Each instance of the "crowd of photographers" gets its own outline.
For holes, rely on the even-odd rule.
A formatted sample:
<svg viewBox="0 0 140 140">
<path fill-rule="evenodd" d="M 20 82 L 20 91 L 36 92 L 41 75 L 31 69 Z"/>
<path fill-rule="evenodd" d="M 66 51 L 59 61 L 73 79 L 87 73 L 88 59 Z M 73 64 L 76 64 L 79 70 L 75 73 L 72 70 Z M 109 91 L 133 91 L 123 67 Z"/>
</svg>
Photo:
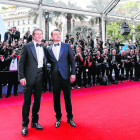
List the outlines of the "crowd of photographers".
<svg viewBox="0 0 140 140">
<path fill-rule="evenodd" d="M 120 44 L 116 38 L 112 44 L 109 40 L 106 41 L 104 46 L 103 47 L 103 42 L 101 38 L 98 38 L 94 44 L 94 42 L 90 36 L 89 36 L 85 39 L 84 40 L 83 36 L 77 33 L 77 40 L 74 44 L 74 39 L 70 36 L 69 40 L 67 36 L 65 41 L 71 45 L 71 48 L 73 52 L 76 66 L 76 81 L 71 85 L 72 91 L 76 88 L 80 89 L 83 85 L 86 88 L 93 86 L 99 85 L 103 85 L 118 84 L 119 80 L 121 83 L 123 80 L 130 81 L 134 80 L 135 81 L 139 81 L 140 75 L 140 71 L 139 73 L 140 67 L 140 56 L 139 51 L 140 41 L 138 40 L 133 46 L 129 43 L 126 51 L 120 49 L 125 44 Z"/>
<path fill-rule="evenodd" d="M 20 36 L 20 32 L 16 30 L 16 27 L 12 27 L 14 28 L 10 28 L 7 32 L 5 32 L 4 36 L 4 40 L 5 41 L 1 42 L 1 37 L 0 40 L 0 100 L 2 97 L 2 87 L 6 85 L 7 85 L 7 93 L 5 97 L 6 98 L 10 97 L 11 95 L 12 89 L 13 87 L 14 96 L 18 96 L 18 92 L 17 94 L 18 88 L 18 83 L 19 85 L 18 76 L 18 70 L 17 72 L 19 56 L 22 46 L 26 43 L 32 42 L 33 39 L 31 33 L 30 35 L 30 31 L 27 31 L 25 35 L 21 38 Z M 50 75 L 50 66 L 48 63 L 48 76 L 47 80 L 44 84 L 42 91 L 43 92 L 47 91 L 47 85 L 49 85 L 49 91 L 52 92 L 51 82 Z M 51 39 L 48 41 L 47 41 L 43 39 L 42 42 L 42 43 L 46 48 L 50 45 L 53 44 L 53 40 Z M 49 84 L 46 83 L 48 82 Z"/>
<path fill-rule="evenodd" d="M 76 69 L 76 81 L 73 83 L 71 85 L 72 90 L 77 89 L 83 87 L 87 88 L 92 86 L 103 85 L 118 84 L 119 80 L 122 82 L 122 80 L 130 81 L 134 80 L 139 81 L 140 75 L 139 71 L 140 69 L 140 60 L 139 47 L 140 41 L 135 42 L 133 48 L 129 42 L 127 51 L 122 50 L 120 54 L 122 44 L 120 44 L 116 38 L 112 44 L 108 39 L 103 46 L 103 42 L 101 38 L 98 38 L 95 43 L 90 35 L 85 39 L 77 32 L 76 36 L 77 40 L 75 41 L 72 35 L 66 35 L 65 43 L 69 43 L 71 47 L 74 56 Z M 29 30 L 21 39 L 20 32 L 16 30 L 16 27 L 13 27 L 6 32 L 4 36 L 4 41 L 0 43 L 0 98 L 2 98 L 2 86 L 7 85 L 7 91 L 6 98 L 10 97 L 12 90 L 12 86 L 15 97 L 19 95 L 17 93 L 18 89 L 18 73 L 17 71 L 19 55 L 21 49 L 24 43 L 28 43 L 32 41 L 32 36 Z M 51 66 L 52 65 L 48 64 L 47 77 L 47 81 L 45 82 L 42 90 L 44 92 L 48 90 L 52 92 L 51 80 L 50 73 Z M 42 43 L 46 48 L 52 44 L 53 44 L 53 40 L 51 39 L 47 41 L 43 39 Z"/>
</svg>

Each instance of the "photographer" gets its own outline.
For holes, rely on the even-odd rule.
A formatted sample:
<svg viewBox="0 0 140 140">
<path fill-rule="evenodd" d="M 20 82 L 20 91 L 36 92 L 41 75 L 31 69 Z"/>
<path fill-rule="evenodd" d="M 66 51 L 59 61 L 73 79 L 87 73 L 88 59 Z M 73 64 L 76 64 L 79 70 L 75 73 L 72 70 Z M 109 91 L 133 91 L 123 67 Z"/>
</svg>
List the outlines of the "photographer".
<svg viewBox="0 0 140 140">
<path fill-rule="evenodd" d="M 99 44 L 97 43 L 95 48 L 92 50 L 100 51 L 100 54 L 102 54 L 102 49 L 101 49 Z"/>
<path fill-rule="evenodd" d="M 82 85 L 81 74 L 83 72 L 83 68 L 84 62 L 83 61 L 83 57 L 81 53 L 81 49 L 82 48 L 78 47 L 76 49 L 76 54 L 74 56 L 76 68 L 76 86 L 77 84 L 76 88 L 78 89 L 81 88 Z"/>
<path fill-rule="evenodd" d="M 5 56 L 5 58 L 6 58 L 11 55 L 12 51 L 12 47 L 10 46 L 8 46 L 10 45 L 6 42 L 5 41 L 2 49 L 1 52 L 1 54 Z"/>
<path fill-rule="evenodd" d="M 5 31 L 4 38 L 3 44 L 5 42 L 7 42 L 10 46 L 13 40 L 12 35 L 12 28 L 10 28 L 6 33 Z"/>
<path fill-rule="evenodd" d="M 140 40 L 138 39 L 136 39 L 136 46 L 140 51 Z"/>
<path fill-rule="evenodd" d="M 84 47 L 85 47 L 83 36 L 80 35 L 79 39 L 78 43 L 79 42 L 81 46 L 82 46 L 81 51 L 84 51 Z"/>
<path fill-rule="evenodd" d="M 18 41 L 20 38 L 20 32 L 16 30 L 16 27 L 13 27 L 12 29 L 12 33 L 10 32 L 11 35 L 13 40 L 16 40 L 18 43 Z"/>
<path fill-rule="evenodd" d="M 84 69 L 85 75 L 85 77 L 84 80 L 85 78 L 84 83 L 86 84 L 84 84 L 87 89 L 87 83 L 86 76 L 86 72 L 88 75 L 88 86 L 91 87 L 92 86 L 91 81 L 91 75 L 92 67 L 91 69 L 92 63 L 92 51 L 87 47 L 89 46 L 85 46 L 84 55 L 84 67 L 85 71 Z M 83 76 L 84 78 L 84 75 Z"/>
<path fill-rule="evenodd" d="M 19 47 L 18 46 L 18 45 L 16 41 L 14 40 L 11 45 L 11 49 L 13 50 Z"/>
<path fill-rule="evenodd" d="M 120 66 L 119 66 L 121 71 L 121 75 L 125 76 L 124 75 L 124 70 L 126 63 L 125 65 L 126 61 L 125 59 L 126 55 L 125 57 L 125 51 L 123 49 L 120 56 L 119 54 L 120 60 Z"/>
<path fill-rule="evenodd" d="M 136 77 L 140 78 L 140 56 L 139 49 L 135 49 L 136 60 L 135 65 L 135 77 Z"/>
<path fill-rule="evenodd" d="M 95 77 L 97 73 L 97 67 L 96 66 L 98 65 L 95 65 L 99 62 L 97 62 L 98 56 L 97 50 L 95 49 L 91 50 L 90 51 L 90 62 L 92 62 L 90 67 L 89 68 L 89 73 L 88 78 L 90 83 L 91 81 L 91 75 L 93 78 L 93 86 L 95 86 Z M 88 85 L 91 86 L 92 86 L 92 84 Z M 89 64 L 90 64 L 90 63 L 89 62 Z M 97 81 L 96 80 L 96 82 L 97 82 Z"/>
<path fill-rule="evenodd" d="M 65 43 L 68 43 L 69 41 L 69 35 L 67 34 L 66 36 Z"/>
<path fill-rule="evenodd" d="M 10 56 L 6 59 L 5 59 L 4 63 L 7 65 L 7 69 L 5 70 L 9 71 L 8 76 L 8 86 L 7 95 L 4 97 L 7 98 L 11 96 L 12 85 L 13 86 L 14 84 L 14 96 L 19 96 L 17 95 L 18 83 L 18 71 L 17 71 L 19 56 L 20 50 L 16 49 L 14 50 L 13 51 L 11 56 Z"/>
<path fill-rule="evenodd" d="M 97 80 L 96 82 L 99 86 L 100 84 L 100 79 L 103 75 L 103 68 L 102 64 L 104 60 L 100 52 L 101 51 L 97 51 L 96 59 L 95 63 L 96 67 L 96 73 L 97 77 L 96 81 Z"/>
<path fill-rule="evenodd" d="M 88 41 L 88 46 L 92 47 L 90 48 L 93 49 L 94 47 L 94 42 L 92 38 L 90 37 L 92 36 L 89 36 L 87 37 Z"/>
<path fill-rule="evenodd" d="M 126 63 L 126 78 L 128 83 L 129 71 L 130 73 L 130 81 L 132 81 L 133 71 L 133 67 L 135 66 L 136 56 L 134 53 L 134 52 L 133 48 L 130 52 L 130 55 L 128 52 L 126 55 L 127 62 Z"/>
<path fill-rule="evenodd" d="M 71 43 L 72 46 L 74 42 L 74 37 L 73 39 L 72 35 L 69 35 L 69 40 Z"/>
<path fill-rule="evenodd" d="M 24 43 L 23 41 L 19 39 L 18 44 L 17 43 L 18 48 L 22 48 L 22 47 Z"/>
<path fill-rule="evenodd" d="M 73 53 L 73 56 L 75 56 L 76 52 L 74 46 L 75 45 L 70 45 L 71 49 Z"/>
<path fill-rule="evenodd" d="M 109 63 L 110 67 L 110 78 L 112 83 L 118 84 L 119 74 L 119 66 L 118 61 L 119 63 L 119 58 L 117 54 L 116 55 L 116 51 L 114 48 L 112 51 L 112 55 L 109 55 L 110 65 Z M 112 72 L 114 68 L 115 76 L 115 82 L 114 79 L 112 77 Z"/>
<path fill-rule="evenodd" d="M 106 76 L 107 76 L 109 80 L 109 84 L 110 84 L 111 78 L 109 73 L 110 69 L 110 67 L 109 62 L 110 62 L 109 58 L 108 49 L 104 49 L 103 52 L 102 56 L 104 60 L 103 61 L 103 75 L 104 77 L 106 71 Z"/>
<path fill-rule="evenodd" d="M 113 46 L 114 49 L 116 49 L 116 54 L 118 54 L 120 50 L 119 48 L 120 44 L 120 41 L 119 43 L 117 37 L 114 41 Z"/>
<path fill-rule="evenodd" d="M 107 48 L 109 53 L 111 54 L 111 44 L 109 39 L 107 39 L 105 45 Z"/>
<path fill-rule="evenodd" d="M 79 39 L 80 33 L 78 31 L 76 34 L 77 42 Z"/>
<path fill-rule="evenodd" d="M 32 34 L 31 36 L 30 31 L 27 31 L 25 35 L 24 34 L 23 39 L 27 40 L 26 41 L 26 43 L 32 42 Z"/>
<path fill-rule="evenodd" d="M 101 38 L 97 39 L 97 45 L 98 43 L 100 47 L 103 51 L 103 42 Z M 100 53 L 101 53 L 101 52 L 100 51 Z"/>
</svg>

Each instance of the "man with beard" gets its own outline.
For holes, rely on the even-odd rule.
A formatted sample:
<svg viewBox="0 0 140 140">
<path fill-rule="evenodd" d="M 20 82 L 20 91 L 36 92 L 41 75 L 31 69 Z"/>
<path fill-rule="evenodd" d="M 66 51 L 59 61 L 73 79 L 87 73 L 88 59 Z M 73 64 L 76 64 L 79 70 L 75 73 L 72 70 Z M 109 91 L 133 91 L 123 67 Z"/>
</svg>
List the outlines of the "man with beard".
<svg viewBox="0 0 140 140">
<path fill-rule="evenodd" d="M 51 64 L 51 74 L 53 90 L 53 96 L 54 108 L 56 115 L 56 121 L 55 126 L 56 128 L 60 126 L 61 122 L 62 112 L 61 114 L 60 96 L 61 90 L 62 88 L 63 92 L 65 103 L 67 115 L 67 121 L 71 126 L 76 127 L 76 125 L 73 120 L 72 108 L 71 99 L 71 84 L 72 83 L 75 81 L 75 63 L 72 51 L 69 44 L 68 44 L 61 42 L 61 33 L 59 29 L 56 29 L 51 32 L 51 36 L 54 41 L 54 44 L 49 47 L 48 50 L 48 55 L 49 61 Z M 70 72 L 70 66 L 71 68 L 71 75 Z M 70 84 L 70 80 L 72 82 Z"/>
</svg>

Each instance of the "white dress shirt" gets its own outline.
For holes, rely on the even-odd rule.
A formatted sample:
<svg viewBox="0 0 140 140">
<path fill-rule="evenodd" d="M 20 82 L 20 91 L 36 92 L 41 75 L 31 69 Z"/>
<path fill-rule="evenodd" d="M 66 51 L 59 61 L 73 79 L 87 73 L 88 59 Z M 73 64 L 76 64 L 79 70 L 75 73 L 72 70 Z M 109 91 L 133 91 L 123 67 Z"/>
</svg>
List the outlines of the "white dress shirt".
<svg viewBox="0 0 140 140">
<path fill-rule="evenodd" d="M 34 44 L 36 52 L 38 63 L 38 68 L 42 68 L 43 67 L 43 63 L 44 55 L 43 47 L 38 46 L 37 48 L 36 45 L 37 44 L 34 40 Z"/>
<path fill-rule="evenodd" d="M 59 45 L 55 47 L 53 43 L 53 45 L 52 50 L 57 61 L 59 60 L 60 49 L 61 47 L 61 42 L 59 42 Z"/>
</svg>

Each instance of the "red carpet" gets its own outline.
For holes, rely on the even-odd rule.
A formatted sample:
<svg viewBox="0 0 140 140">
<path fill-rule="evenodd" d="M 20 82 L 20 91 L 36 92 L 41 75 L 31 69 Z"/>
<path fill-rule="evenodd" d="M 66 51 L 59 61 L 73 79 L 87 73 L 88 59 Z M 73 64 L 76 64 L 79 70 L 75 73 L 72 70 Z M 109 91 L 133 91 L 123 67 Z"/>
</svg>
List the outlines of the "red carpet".
<svg viewBox="0 0 140 140">
<path fill-rule="evenodd" d="M 17 97 L 12 96 L 9 98 L 4 98 L 0 100 L 0 140 L 21 140 L 25 139 L 30 140 L 140 140 L 140 82 L 124 82 L 117 85 L 103 86 L 99 86 L 86 89 L 84 88 L 77 90 L 72 91 L 72 100 L 73 108 L 74 120 L 78 126 L 76 128 L 72 128 L 66 121 L 66 116 L 64 102 L 63 98 L 61 99 L 62 109 L 62 114 L 63 114 L 61 126 L 59 128 L 55 128 L 54 123 L 55 125 L 55 116 L 53 108 L 52 93 L 47 92 L 42 95 L 42 99 L 40 113 L 40 118 L 39 122 L 45 129 L 41 131 L 38 131 L 33 128 L 31 128 L 29 123 L 29 133 L 25 138 L 21 134 L 21 128 L 22 130 L 21 121 L 22 121 L 21 112 L 22 104 L 23 100 L 22 93 Z"/>
</svg>

